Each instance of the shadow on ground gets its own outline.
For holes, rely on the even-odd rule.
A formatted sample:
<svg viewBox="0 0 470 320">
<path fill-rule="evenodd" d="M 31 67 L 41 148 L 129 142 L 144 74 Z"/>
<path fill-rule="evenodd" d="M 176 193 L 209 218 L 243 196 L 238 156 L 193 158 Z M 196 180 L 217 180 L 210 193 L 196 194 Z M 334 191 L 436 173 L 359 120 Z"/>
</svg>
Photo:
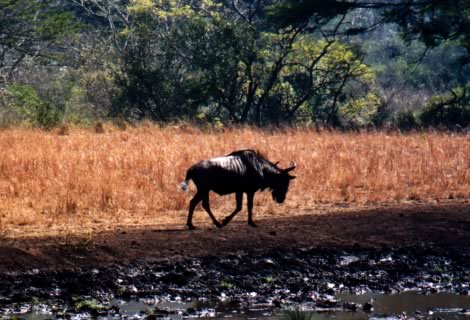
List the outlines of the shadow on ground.
<svg viewBox="0 0 470 320">
<path fill-rule="evenodd" d="M 142 260 L 157 261 L 233 253 L 241 251 L 253 253 L 269 249 L 310 248 L 321 248 L 380 247 L 433 246 L 443 248 L 466 247 L 470 242 L 470 202 L 448 204 L 429 204 L 354 210 L 346 212 L 330 212 L 326 214 L 310 214 L 259 219 L 257 228 L 251 228 L 246 223 L 246 213 L 240 213 L 236 220 L 223 229 L 217 229 L 210 225 L 200 225 L 199 229 L 190 231 L 181 226 L 172 225 L 129 229 L 110 232 L 98 231 L 91 237 L 84 238 L 58 237 L 26 238 L 2 243 L 0 247 L 0 271 L 22 271 L 37 268 L 67 268 L 85 266 L 98 266 Z"/>
</svg>

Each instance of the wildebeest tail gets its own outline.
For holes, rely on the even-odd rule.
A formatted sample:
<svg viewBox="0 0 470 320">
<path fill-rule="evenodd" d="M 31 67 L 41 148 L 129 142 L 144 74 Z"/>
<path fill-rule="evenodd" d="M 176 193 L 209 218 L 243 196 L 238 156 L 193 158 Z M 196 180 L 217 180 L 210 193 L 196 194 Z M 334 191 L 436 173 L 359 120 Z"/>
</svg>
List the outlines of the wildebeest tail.
<svg viewBox="0 0 470 320">
<path fill-rule="evenodd" d="M 180 184 L 180 190 L 184 192 L 187 192 L 189 189 L 189 181 L 191 178 L 191 176 L 192 168 L 191 168 L 187 171 L 185 180 Z"/>
</svg>

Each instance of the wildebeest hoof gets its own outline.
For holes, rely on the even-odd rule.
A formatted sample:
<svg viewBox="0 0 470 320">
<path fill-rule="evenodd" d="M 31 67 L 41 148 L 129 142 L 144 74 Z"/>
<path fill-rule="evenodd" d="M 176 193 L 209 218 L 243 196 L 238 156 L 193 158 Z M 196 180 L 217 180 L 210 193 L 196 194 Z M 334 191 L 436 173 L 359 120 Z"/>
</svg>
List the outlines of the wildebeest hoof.
<svg viewBox="0 0 470 320">
<path fill-rule="evenodd" d="M 224 226 L 226 226 L 230 221 L 230 219 L 225 219 L 227 218 L 223 219 L 222 224 Z"/>
<path fill-rule="evenodd" d="M 257 227 L 257 223 L 256 225 L 253 221 L 249 221 L 248 224 L 252 227 Z"/>
<path fill-rule="evenodd" d="M 223 228 L 224 225 L 219 223 L 215 223 L 215 226 L 218 228 Z"/>
<path fill-rule="evenodd" d="M 191 225 L 187 225 L 187 228 L 190 230 L 195 230 L 196 228 L 194 225 L 190 224 Z"/>
</svg>

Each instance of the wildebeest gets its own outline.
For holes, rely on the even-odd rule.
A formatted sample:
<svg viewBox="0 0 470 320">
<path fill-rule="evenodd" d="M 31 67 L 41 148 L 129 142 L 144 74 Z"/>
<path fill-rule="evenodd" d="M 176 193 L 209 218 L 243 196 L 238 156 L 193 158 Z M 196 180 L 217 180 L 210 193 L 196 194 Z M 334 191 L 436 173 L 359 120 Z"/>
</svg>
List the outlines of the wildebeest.
<svg viewBox="0 0 470 320">
<path fill-rule="evenodd" d="M 193 213 L 197 204 L 202 200 L 203 207 L 210 217 L 215 225 L 220 228 L 228 224 L 236 214 L 242 210 L 243 193 L 247 193 L 248 221 L 249 225 L 255 227 L 252 216 L 253 202 L 255 192 L 259 190 L 269 189 L 272 193 L 273 200 L 279 203 L 283 203 L 287 194 L 290 181 L 296 178 L 288 173 L 296 168 L 295 161 L 288 168 L 282 169 L 268 160 L 258 152 L 254 150 L 240 150 L 231 153 L 225 156 L 202 161 L 192 166 L 187 172 L 185 181 L 181 183 L 181 189 L 185 191 L 188 189 L 188 184 L 189 180 L 193 181 L 197 188 L 197 192 L 190 202 L 187 226 L 190 229 L 194 229 L 192 222 Z M 220 195 L 224 195 L 236 193 L 236 209 L 220 223 L 216 219 L 211 211 L 209 201 L 209 192 L 212 191 Z"/>
</svg>

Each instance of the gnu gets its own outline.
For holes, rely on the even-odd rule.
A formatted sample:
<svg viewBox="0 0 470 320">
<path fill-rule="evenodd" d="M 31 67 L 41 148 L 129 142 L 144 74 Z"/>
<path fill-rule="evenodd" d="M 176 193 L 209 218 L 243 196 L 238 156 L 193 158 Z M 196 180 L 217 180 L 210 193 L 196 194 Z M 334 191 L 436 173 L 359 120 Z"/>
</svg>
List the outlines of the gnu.
<svg viewBox="0 0 470 320">
<path fill-rule="evenodd" d="M 240 150 L 231 153 L 225 156 L 202 161 L 192 166 L 187 172 L 185 181 L 181 183 L 181 189 L 187 192 L 189 179 L 193 181 L 197 188 L 197 192 L 190 202 L 189 211 L 187 222 L 187 226 L 190 230 L 195 228 L 192 223 L 193 214 L 196 206 L 201 200 L 203 207 L 217 227 L 221 228 L 229 223 L 242 208 L 243 197 L 243 193 L 247 193 L 248 221 L 249 225 L 255 227 L 253 220 L 253 201 L 255 192 L 259 190 L 269 189 L 271 191 L 273 200 L 279 203 L 283 203 L 286 197 L 290 181 L 296 178 L 288 173 L 296 168 L 295 161 L 287 168 L 283 169 L 268 160 L 258 152 L 253 150 Z M 219 195 L 236 194 L 236 209 L 220 223 L 216 219 L 211 211 L 209 201 L 209 191 L 213 191 Z"/>
</svg>

